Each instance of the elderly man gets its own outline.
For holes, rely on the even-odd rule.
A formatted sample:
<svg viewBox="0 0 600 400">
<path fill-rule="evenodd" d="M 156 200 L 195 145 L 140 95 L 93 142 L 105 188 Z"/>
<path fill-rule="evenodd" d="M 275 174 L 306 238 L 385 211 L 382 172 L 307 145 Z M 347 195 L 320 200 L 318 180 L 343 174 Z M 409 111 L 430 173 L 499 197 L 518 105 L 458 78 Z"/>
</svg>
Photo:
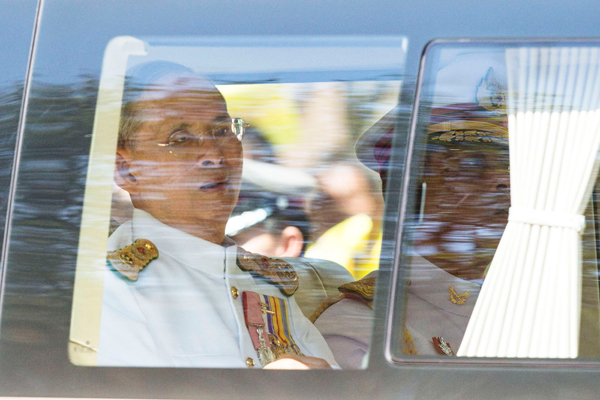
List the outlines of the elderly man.
<svg viewBox="0 0 600 400">
<path fill-rule="evenodd" d="M 121 120 L 115 177 L 116 183 L 130 195 L 134 208 L 132 220 L 121 225 L 109 238 L 108 268 L 105 275 L 98 366 L 210 367 L 327 368 L 337 365 L 323 337 L 302 313 L 293 296 L 298 284 L 297 274 L 289 263 L 246 252 L 225 236 L 226 223 L 237 201 L 241 179 L 243 121 L 230 118 L 224 99 L 214 85 L 181 65 L 163 62 L 152 62 L 135 68 L 131 73 Z"/>
</svg>

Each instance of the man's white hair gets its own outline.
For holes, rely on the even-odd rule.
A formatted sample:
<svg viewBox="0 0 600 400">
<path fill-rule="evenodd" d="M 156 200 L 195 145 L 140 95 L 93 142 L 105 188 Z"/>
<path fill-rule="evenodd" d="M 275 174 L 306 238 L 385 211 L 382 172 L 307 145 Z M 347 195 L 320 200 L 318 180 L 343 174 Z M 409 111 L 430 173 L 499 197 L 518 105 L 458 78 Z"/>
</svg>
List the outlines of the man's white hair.
<svg viewBox="0 0 600 400">
<path fill-rule="evenodd" d="M 133 135 L 140 130 L 145 119 L 143 103 L 173 96 L 184 91 L 216 91 L 214 84 L 200 75 L 195 74 L 192 70 L 180 64 L 163 61 L 153 61 L 133 67 L 127 73 L 123 99 L 123 104 L 119 127 L 118 146 L 122 148 L 133 146 Z"/>
</svg>

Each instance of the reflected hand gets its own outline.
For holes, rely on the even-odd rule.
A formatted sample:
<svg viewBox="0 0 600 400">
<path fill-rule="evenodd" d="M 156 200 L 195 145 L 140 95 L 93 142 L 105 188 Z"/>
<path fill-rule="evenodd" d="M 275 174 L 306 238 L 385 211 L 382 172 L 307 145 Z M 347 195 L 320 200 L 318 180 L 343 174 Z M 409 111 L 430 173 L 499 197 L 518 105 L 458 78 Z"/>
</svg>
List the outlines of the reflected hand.
<svg viewBox="0 0 600 400">
<path fill-rule="evenodd" d="M 270 363 L 263 368 L 266 369 L 293 370 L 318 369 L 332 369 L 329 363 L 323 359 L 315 357 L 306 356 L 302 356 L 294 354 L 287 354 L 283 355 L 275 361 Z"/>
</svg>

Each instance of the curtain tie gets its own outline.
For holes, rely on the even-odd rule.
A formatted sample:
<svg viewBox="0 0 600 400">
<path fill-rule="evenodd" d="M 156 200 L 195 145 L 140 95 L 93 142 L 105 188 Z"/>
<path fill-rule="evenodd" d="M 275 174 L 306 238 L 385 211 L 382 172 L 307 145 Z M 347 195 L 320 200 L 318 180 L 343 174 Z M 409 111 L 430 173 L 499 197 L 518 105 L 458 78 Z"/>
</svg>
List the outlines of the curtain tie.
<svg viewBox="0 0 600 400">
<path fill-rule="evenodd" d="M 533 225 L 542 225 L 552 227 L 561 227 L 575 230 L 581 234 L 585 228 L 585 216 L 578 214 L 574 214 L 552 211 L 548 211 L 515 207 L 514 206 L 509 208 L 509 214 L 508 221 L 526 223 Z"/>
</svg>

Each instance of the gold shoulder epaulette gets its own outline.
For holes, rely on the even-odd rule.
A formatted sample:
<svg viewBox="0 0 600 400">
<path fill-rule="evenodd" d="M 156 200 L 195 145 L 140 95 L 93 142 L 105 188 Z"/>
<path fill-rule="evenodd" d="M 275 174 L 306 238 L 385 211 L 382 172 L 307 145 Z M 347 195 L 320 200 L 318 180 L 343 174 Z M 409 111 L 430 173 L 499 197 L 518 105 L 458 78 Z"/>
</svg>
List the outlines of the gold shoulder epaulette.
<svg viewBox="0 0 600 400">
<path fill-rule="evenodd" d="M 276 285 L 285 296 L 292 296 L 298 288 L 299 283 L 297 274 L 292 265 L 281 259 L 276 259 L 249 252 L 239 247 L 237 258 L 237 265 L 244 271 L 250 272 L 256 278 L 261 278 L 274 285 Z"/>
<path fill-rule="evenodd" d="M 150 241 L 146 239 L 137 239 L 134 243 L 118 250 L 109 252 L 107 256 L 108 263 L 118 272 L 126 278 L 132 281 L 137 281 L 139 272 L 147 266 L 150 262 L 158 257 L 159 253 L 155 245 Z"/>
<path fill-rule="evenodd" d="M 373 308 L 373 303 L 374 293 L 376 281 L 376 277 L 372 277 L 368 278 L 364 278 L 358 281 L 348 283 L 343 285 L 338 288 L 339 291 L 344 294 L 346 298 L 350 298 L 361 301 L 366 304 L 371 308 Z"/>
<path fill-rule="evenodd" d="M 315 311 L 310 315 L 309 320 L 313 323 L 330 307 L 335 304 L 344 299 L 351 299 L 359 301 L 365 304 L 370 308 L 373 309 L 373 301 L 376 277 L 372 277 L 368 278 L 364 278 L 358 281 L 351 282 L 338 287 L 338 289 L 341 293 L 340 295 L 333 297 L 327 297 Z"/>
</svg>

